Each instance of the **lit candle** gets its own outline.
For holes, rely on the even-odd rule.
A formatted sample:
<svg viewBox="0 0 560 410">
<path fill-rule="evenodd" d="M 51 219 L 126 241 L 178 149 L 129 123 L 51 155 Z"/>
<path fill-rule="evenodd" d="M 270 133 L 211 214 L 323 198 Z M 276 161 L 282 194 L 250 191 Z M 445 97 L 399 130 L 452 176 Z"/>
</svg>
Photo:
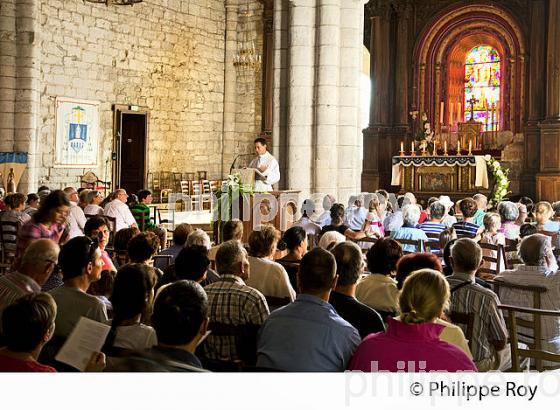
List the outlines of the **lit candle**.
<svg viewBox="0 0 560 410">
<path fill-rule="evenodd" d="M 440 124 L 443 124 L 444 122 L 444 109 L 445 105 L 443 101 L 442 101 L 440 105 Z"/>
<path fill-rule="evenodd" d="M 411 152 L 414 152 L 415 151 L 414 147 L 414 143 L 412 140 L 411 145 Z"/>
<path fill-rule="evenodd" d="M 457 154 L 460 154 L 461 150 L 460 145 L 460 140 L 458 140 L 457 143 Z"/>
<path fill-rule="evenodd" d="M 403 152 L 404 152 L 404 143 L 405 142 L 401 141 L 400 146 L 400 151 Z"/>
<path fill-rule="evenodd" d="M 444 153 L 447 153 L 447 142 L 445 139 L 444 144 Z"/>
<path fill-rule="evenodd" d="M 468 152 L 471 153 L 472 149 L 472 140 L 469 139 Z"/>
<path fill-rule="evenodd" d="M 453 104 L 451 101 L 449 104 L 449 121 L 448 125 L 451 126 L 453 123 Z"/>
</svg>

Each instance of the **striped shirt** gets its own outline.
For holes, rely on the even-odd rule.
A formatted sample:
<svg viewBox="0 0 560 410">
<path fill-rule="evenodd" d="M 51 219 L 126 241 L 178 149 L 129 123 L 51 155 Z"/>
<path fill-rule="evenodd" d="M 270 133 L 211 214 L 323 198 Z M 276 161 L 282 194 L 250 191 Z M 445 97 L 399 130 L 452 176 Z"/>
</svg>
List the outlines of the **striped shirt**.
<svg viewBox="0 0 560 410">
<path fill-rule="evenodd" d="M 436 234 L 440 234 L 446 228 L 444 224 L 437 222 L 425 222 L 418 227 L 426 233 Z"/>
<path fill-rule="evenodd" d="M 6 307 L 25 295 L 33 293 L 37 293 L 41 291 L 41 287 L 30 277 L 15 271 L 0 277 L 0 313 Z"/>
<path fill-rule="evenodd" d="M 475 224 L 470 222 L 469 222 L 464 221 L 453 224 L 453 227 L 456 231 L 457 237 L 460 238 L 465 237 L 470 238 L 474 238 L 477 234 L 478 231 L 480 227 L 479 226 Z"/>
<path fill-rule="evenodd" d="M 205 290 L 208 296 L 209 306 L 209 321 L 229 325 L 240 325 L 247 324 L 262 325 L 269 315 L 269 309 L 264 295 L 254 288 L 247 286 L 240 277 L 230 274 L 223 274 L 218 281 L 206 286 Z M 238 355 L 234 336 L 217 336 L 210 334 L 204 345 L 204 353 L 207 358 L 217 360 L 238 360 Z"/>
<path fill-rule="evenodd" d="M 16 256 L 16 268 L 20 260 L 27 248 L 33 241 L 44 238 L 50 239 L 59 244 L 61 238 L 63 235 L 67 225 L 54 223 L 48 227 L 40 223 L 35 223 L 33 219 L 23 225 L 18 232 Z"/>
<path fill-rule="evenodd" d="M 134 206 L 130 210 L 139 228 L 142 226 L 142 219 L 144 222 L 143 226 L 145 230 L 152 229 L 156 227 L 151 221 L 150 216 L 150 209 L 147 205 L 138 203 Z"/>
<path fill-rule="evenodd" d="M 560 310 L 560 272 L 553 272 L 542 266 L 538 266 L 516 265 L 515 270 L 506 270 L 497 275 L 506 282 L 526 286 L 539 286 L 547 288 L 547 291 L 541 295 L 541 309 L 548 310 Z M 554 353 L 560 353 L 560 318 L 548 316 L 542 318 L 542 338 L 543 342 L 542 347 Z M 533 292 L 503 287 L 500 290 L 500 299 L 503 304 L 516 306 L 533 308 Z M 534 320 L 531 315 L 520 314 L 519 317 L 530 321 Z M 523 328 L 523 333 L 532 334 L 532 330 Z"/>
<path fill-rule="evenodd" d="M 473 276 L 461 273 L 456 273 L 447 277 L 451 290 L 455 287 L 469 281 L 471 283 L 456 290 L 452 291 L 450 299 L 450 311 L 460 313 L 474 313 L 473 335 L 473 339 L 470 343 L 472 355 L 475 362 L 493 358 L 495 350 L 490 341 L 503 341 L 507 340 L 507 329 L 501 311 L 498 310 L 497 306 L 500 302 L 496 294 L 490 290 L 476 284 Z M 463 325 L 459 325 L 466 334 L 467 328 Z"/>
</svg>

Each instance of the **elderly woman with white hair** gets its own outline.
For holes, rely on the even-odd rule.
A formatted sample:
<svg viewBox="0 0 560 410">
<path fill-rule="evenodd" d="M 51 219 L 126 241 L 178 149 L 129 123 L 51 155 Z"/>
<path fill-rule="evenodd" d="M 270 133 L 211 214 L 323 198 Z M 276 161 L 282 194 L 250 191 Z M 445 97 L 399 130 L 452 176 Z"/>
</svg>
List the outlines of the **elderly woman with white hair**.
<svg viewBox="0 0 560 410">
<path fill-rule="evenodd" d="M 422 240 L 427 241 L 428 239 L 426 233 L 417 227 L 420 217 L 420 208 L 414 204 L 403 206 L 402 212 L 403 216 L 403 223 L 402 227 L 391 233 L 391 237 L 396 240 Z M 417 250 L 414 245 L 402 244 L 403 252 L 416 252 Z"/>
<path fill-rule="evenodd" d="M 505 238 L 513 240 L 519 239 L 519 230 L 520 226 L 515 223 L 519 215 L 519 210 L 516 204 L 510 201 L 503 201 L 498 204 L 497 210 L 501 218 L 502 224 L 500 232 L 504 234 Z"/>
<path fill-rule="evenodd" d="M 185 249 L 192 246 L 200 246 L 205 247 L 208 251 L 212 247 L 210 238 L 206 232 L 201 229 L 197 228 L 188 235 L 185 245 Z M 208 269 L 205 280 L 200 283 L 203 287 L 207 285 L 217 281 L 221 278 L 216 271 L 212 269 Z"/>
</svg>

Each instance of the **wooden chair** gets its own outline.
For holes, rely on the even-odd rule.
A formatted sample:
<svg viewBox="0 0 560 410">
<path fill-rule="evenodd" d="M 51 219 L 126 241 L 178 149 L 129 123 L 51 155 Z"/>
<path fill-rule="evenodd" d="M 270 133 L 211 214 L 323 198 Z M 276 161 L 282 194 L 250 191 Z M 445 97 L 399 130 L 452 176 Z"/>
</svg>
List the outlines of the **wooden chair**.
<svg viewBox="0 0 560 410">
<path fill-rule="evenodd" d="M 254 366 L 256 362 L 257 342 L 257 336 L 260 325 L 250 324 L 234 325 L 215 322 L 210 322 L 207 329 L 211 331 L 211 337 L 230 337 L 234 339 L 237 355 L 239 359 L 236 366 L 249 365 Z M 230 367 L 233 361 L 214 360 L 209 359 L 214 365 Z M 202 351 L 211 351 L 212 347 L 208 345 L 209 338 L 201 344 Z M 201 357 L 208 361 L 204 353 Z M 214 371 L 224 371 L 215 369 Z"/>
<path fill-rule="evenodd" d="M 557 368 L 557 366 L 549 367 L 543 365 L 543 361 L 549 361 L 559 363 L 560 367 L 560 354 L 556 354 L 543 350 L 542 345 L 542 317 L 554 317 L 560 321 L 560 311 L 543 310 L 530 308 L 519 307 L 508 305 L 498 305 L 498 308 L 507 313 L 506 323 L 510 338 L 510 342 L 512 366 L 512 371 L 517 372 L 521 371 L 520 364 L 520 358 L 529 358 L 534 360 L 535 367 L 538 371 L 542 371 L 548 368 Z M 519 348 L 519 336 L 523 336 L 526 341 L 527 335 L 520 333 L 519 328 L 521 327 L 533 329 L 532 337 L 532 342 L 528 343 L 528 348 Z M 519 315 L 533 315 L 533 321 L 520 318 Z"/>
<path fill-rule="evenodd" d="M 162 260 L 164 268 L 166 268 L 171 265 L 171 260 L 173 257 L 173 255 L 155 255 L 151 257 L 153 258 L 154 262 L 157 260 Z"/>
<path fill-rule="evenodd" d="M 192 181 L 192 189 L 191 202 L 193 209 L 197 210 L 201 210 L 202 208 L 202 187 L 200 181 Z"/>
<path fill-rule="evenodd" d="M 111 182 L 106 181 L 102 181 L 91 171 L 87 171 L 84 175 L 80 177 L 80 184 L 81 188 L 90 189 L 100 191 L 111 191 Z"/>
<path fill-rule="evenodd" d="M 172 187 L 174 192 L 179 192 L 181 191 L 181 187 L 182 175 L 180 172 L 172 172 L 172 177 L 173 187 Z"/>
<path fill-rule="evenodd" d="M 519 241 L 517 240 L 506 239 L 506 245 L 504 248 L 505 259 L 505 263 L 506 269 L 513 269 L 514 265 L 523 263 L 519 258 L 518 253 L 518 245 Z"/>
<path fill-rule="evenodd" d="M 209 205 L 207 206 L 209 210 L 211 206 L 212 195 L 212 191 L 210 183 L 210 181 L 206 180 L 201 180 L 201 185 L 202 191 L 201 198 L 202 204 L 202 208 L 205 209 L 205 204 Z"/>
<path fill-rule="evenodd" d="M 404 251 L 403 249 L 403 254 L 418 253 L 424 252 L 426 248 L 425 247 L 426 245 L 424 241 L 419 239 L 419 240 L 398 239 L 394 239 L 402 246 L 405 245 L 412 245 L 416 247 L 416 250 L 411 252 L 412 251 Z"/>
<path fill-rule="evenodd" d="M 12 264 L 14 262 L 16 251 L 17 234 L 21 224 L 17 222 L 0 221 L 0 235 L 1 257 L 0 264 L 2 264 L 2 268 L 9 268 Z"/>
<path fill-rule="evenodd" d="M 489 275 L 493 275 L 492 277 L 500 273 L 503 262 L 505 259 L 505 254 L 504 249 L 502 245 L 496 245 L 484 243 L 479 243 L 479 245 L 483 251 L 482 261 L 490 263 L 488 264 L 493 264 L 494 268 L 488 267 L 482 267 L 478 269 L 477 274 Z M 492 251 L 494 256 L 488 255 L 484 255 L 484 250 Z"/>
<path fill-rule="evenodd" d="M 197 171 L 197 179 L 200 180 L 206 180 L 207 178 L 207 171 Z"/>
<path fill-rule="evenodd" d="M 474 313 L 449 312 L 448 316 L 450 321 L 454 324 L 459 325 L 464 325 L 466 330 L 465 331 L 465 337 L 471 344 L 473 334 L 474 324 L 474 317 L 475 317 Z"/>
<path fill-rule="evenodd" d="M 114 239 L 117 232 L 116 219 L 115 217 L 108 216 L 104 216 L 107 220 L 109 224 L 109 228 L 111 232 L 107 246 L 110 250 L 112 250 L 114 245 Z"/>
<path fill-rule="evenodd" d="M 191 181 L 195 180 L 195 173 L 193 172 L 184 172 L 182 178 L 184 180 Z"/>
<path fill-rule="evenodd" d="M 546 292 L 547 292 L 547 288 L 542 286 L 532 286 L 520 285 L 506 282 L 503 278 L 495 278 L 493 281 L 493 288 L 495 293 L 500 299 L 500 293 L 501 289 L 512 289 L 530 293 L 532 293 L 533 304 L 532 308 L 537 309 L 541 309 L 541 295 Z"/>
<path fill-rule="evenodd" d="M 268 305 L 270 310 L 271 311 L 281 307 L 287 305 L 291 302 L 290 298 L 286 297 L 284 298 L 268 296 L 265 296 Z"/>
</svg>

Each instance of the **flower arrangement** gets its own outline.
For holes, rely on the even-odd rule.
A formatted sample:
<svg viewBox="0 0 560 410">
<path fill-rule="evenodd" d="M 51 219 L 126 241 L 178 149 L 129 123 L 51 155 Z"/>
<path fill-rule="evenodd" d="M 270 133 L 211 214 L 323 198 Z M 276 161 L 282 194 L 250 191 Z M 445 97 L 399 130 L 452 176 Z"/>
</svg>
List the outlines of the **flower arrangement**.
<svg viewBox="0 0 560 410">
<path fill-rule="evenodd" d="M 421 126 L 418 131 L 415 137 L 416 142 L 415 147 L 417 151 L 433 151 L 434 147 L 434 137 L 435 133 L 431 126 L 426 113 L 422 113 L 421 120 Z M 415 121 L 417 117 L 417 112 L 415 111 L 411 113 L 413 121 Z"/>
<path fill-rule="evenodd" d="M 485 158 L 487 162 L 487 166 L 494 177 L 495 181 L 490 198 L 489 203 L 489 207 L 495 206 L 506 197 L 509 192 L 508 190 L 510 183 L 509 178 L 508 180 L 509 169 L 503 169 L 499 161 L 487 155 Z"/>
<path fill-rule="evenodd" d="M 217 188 L 213 192 L 217 200 L 216 205 L 213 209 L 212 221 L 217 222 L 218 238 L 222 239 L 222 223 L 226 221 L 234 218 L 234 205 L 237 211 L 235 216 L 238 217 L 240 209 L 240 202 L 244 201 L 245 197 L 253 195 L 253 189 L 251 185 L 242 184 L 241 178 L 239 174 L 228 175 L 228 178 L 222 186 Z"/>
</svg>

